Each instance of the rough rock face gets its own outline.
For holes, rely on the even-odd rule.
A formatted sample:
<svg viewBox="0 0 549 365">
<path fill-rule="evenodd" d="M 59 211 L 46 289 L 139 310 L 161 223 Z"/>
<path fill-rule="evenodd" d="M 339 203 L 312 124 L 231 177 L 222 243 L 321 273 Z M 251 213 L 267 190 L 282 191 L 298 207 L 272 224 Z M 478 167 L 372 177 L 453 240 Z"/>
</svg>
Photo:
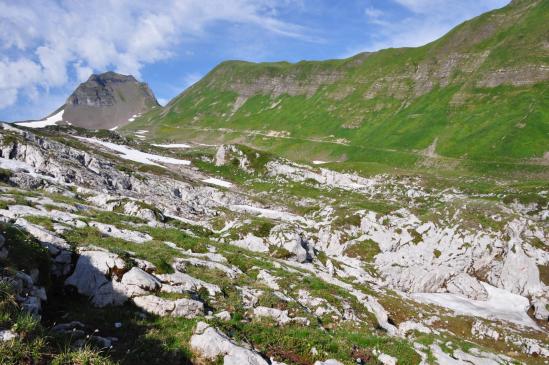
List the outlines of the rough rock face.
<svg viewBox="0 0 549 365">
<path fill-rule="evenodd" d="M 53 185 L 57 183 L 72 183 L 77 185 L 81 188 L 94 188 L 99 187 L 108 194 L 103 196 L 105 200 L 97 200 L 97 204 L 103 203 L 105 209 L 113 210 L 116 204 L 109 203 L 115 194 L 147 201 L 152 201 L 165 212 L 184 217 L 188 212 L 188 217 L 193 219 L 204 214 L 216 214 L 213 208 L 222 205 L 245 204 L 249 201 L 244 197 L 204 186 L 196 187 L 181 181 L 151 174 L 137 176 L 121 172 L 113 162 L 97 155 L 61 144 L 12 127 L 7 124 L 0 127 L 22 135 L 20 142 L 4 139 L 6 134 L 0 133 L 0 156 L 17 162 L 21 167 L 21 173 L 16 172 L 11 179 L 13 180 L 20 176 L 30 176 L 26 171 L 42 185 Z M 114 235 L 115 231 L 111 229 L 110 233 Z M 134 209 L 127 208 L 133 213 Z M 142 240 L 145 235 L 137 239 Z M 47 183 L 51 180 L 52 184 Z"/>
<path fill-rule="evenodd" d="M 109 72 L 98 75 L 93 75 L 85 82 L 79 85 L 77 89 L 70 95 L 64 106 L 63 121 L 85 128 L 96 129 L 108 129 L 127 124 L 138 115 L 146 112 L 152 108 L 158 106 L 158 102 L 147 84 L 138 82 L 133 76 L 120 75 L 113 72 Z"/>
<path fill-rule="evenodd" d="M 35 316 L 40 316 L 43 302 L 47 301 L 47 294 L 45 288 L 39 285 L 39 281 L 40 271 L 34 267 L 29 274 L 22 271 L 5 270 L 7 269 L 1 265 L 0 276 L 0 284 L 7 284 L 14 289 L 15 299 L 20 306 L 22 310 Z M 10 254 L 9 250 L 6 244 L 6 238 L 0 233 L 0 263 L 6 262 L 4 260 L 8 258 Z M 0 341 L 8 341 L 16 338 L 16 334 L 10 331 L 0 328 Z"/>
</svg>

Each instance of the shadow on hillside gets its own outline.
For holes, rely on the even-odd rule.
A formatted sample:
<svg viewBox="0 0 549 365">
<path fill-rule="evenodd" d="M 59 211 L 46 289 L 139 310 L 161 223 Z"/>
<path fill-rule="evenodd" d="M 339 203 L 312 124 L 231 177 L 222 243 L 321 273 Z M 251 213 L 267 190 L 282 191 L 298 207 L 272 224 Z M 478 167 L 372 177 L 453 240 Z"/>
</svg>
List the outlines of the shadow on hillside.
<svg viewBox="0 0 549 365">
<path fill-rule="evenodd" d="M 122 306 L 116 307 L 110 306 L 103 308 L 96 308 L 91 305 L 87 297 L 77 294 L 69 287 L 65 287 L 60 283 L 56 283 L 48 294 L 48 301 L 44 307 L 42 316 L 44 325 L 49 328 L 57 324 L 79 321 L 86 325 L 86 334 L 104 337 L 114 337 L 118 339 L 110 349 L 103 349 L 101 353 L 117 363 L 130 365 L 141 364 L 156 364 L 169 365 L 192 364 L 190 352 L 185 347 L 195 325 L 195 321 L 172 318 L 162 318 L 154 316 L 146 315 L 132 304 L 128 302 Z M 115 323 L 121 323 L 120 327 L 116 329 Z"/>
</svg>

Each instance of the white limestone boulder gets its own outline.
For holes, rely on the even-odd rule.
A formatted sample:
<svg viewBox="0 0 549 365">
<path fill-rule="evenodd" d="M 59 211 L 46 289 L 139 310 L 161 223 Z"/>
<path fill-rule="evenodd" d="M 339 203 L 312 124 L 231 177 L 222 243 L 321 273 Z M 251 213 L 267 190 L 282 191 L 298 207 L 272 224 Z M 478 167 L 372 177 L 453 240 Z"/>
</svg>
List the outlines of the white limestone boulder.
<svg viewBox="0 0 549 365">
<path fill-rule="evenodd" d="M 192 352 L 199 358 L 209 361 L 213 361 L 222 356 L 224 365 L 268 365 L 268 362 L 256 352 L 238 345 L 226 335 L 204 322 L 199 322 L 197 325 L 193 335 L 190 340 L 190 347 Z"/>
<path fill-rule="evenodd" d="M 264 270 L 260 270 L 257 276 L 257 280 L 261 281 L 263 283 L 268 287 L 274 290 L 280 290 L 280 287 L 277 282 L 277 278 L 270 274 L 268 271 Z"/>
<path fill-rule="evenodd" d="M 134 297 L 140 295 L 144 295 L 148 292 L 159 290 L 161 286 L 161 282 L 157 278 L 150 274 L 137 267 L 133 267 L 131 270 L 124 274 L 122 278 L 121 282 L 125 287 L 126 292 L 129 297 Z"/>
<path fill-rule="evenodd" d="M 196 292 L 202 288 L 204 288 L 208 291 L 209 295 L 214 296 L 222 291 L 217 285 L 208 283 L 199 279 L 193 277 L 185 273 L 176 272 L 171 274 L 163 274 L 157 275 L 157 278 L 161 280 L 164 283 L 168 283 L 169 285 L 164 284 L 162 287 L 162 291 L 169 292 L 181 293 L 186 292 Z"/>
<path fill-rule="evenodd" d="M 65 285 L 72 286 L 76 288 L 79 294 L 85 295 L 90 297 L 93 304 L 99 307 L 102 307 L 110 304 L 114 305 L 118 305 L 122 303 L 127 299 L 124 287 L 118 282 L 109 280 L 109 277 L 116 272 L 122 272 L 125 267 L 125 262 L 115 254 L 109 252 L 92 250 L 90 251 L 81 251 L 73 274 L 65 280 Z"/>
<path fill-rule="evenodd" d="M 484 287 L 478 280 L 467 274 L 463 273 L 459 273 L 459 274 L 450 279 L 447 283 L 446 286 L 448 292 L 454 294 L 459 294 L 471 299 L 476 300 L 488 300 L 488 292 Z"/>
<path fill-rule="evenodd" d="M 230 242 L 230 244 L 235 246 L 249 250 L 255 252 L 262 252 L 264 253 L 270 251 L 268 246 L 263 238 L 255 236 L 249 232 L 245 237 L 239 240 L 235 240 Z"/>
</svg>

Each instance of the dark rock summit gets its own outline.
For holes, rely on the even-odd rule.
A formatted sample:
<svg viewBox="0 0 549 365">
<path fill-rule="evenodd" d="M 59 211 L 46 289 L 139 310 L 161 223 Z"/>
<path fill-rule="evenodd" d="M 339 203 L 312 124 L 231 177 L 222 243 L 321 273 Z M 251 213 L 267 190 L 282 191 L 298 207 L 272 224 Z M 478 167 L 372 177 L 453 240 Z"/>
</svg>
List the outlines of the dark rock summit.
<svg viewBox="0 0 549 365">
<path fill-rule="evenodd" d="M 79 85 L 77 89 L 70 95 L 64 107 L 63 121 L 80 127 L 96 129 L 109 129 L 129 123 L 132 119 L 158 105 L 157 101 L 153 93 L 146 83 L 139 82 L 132 75 L 123 75 L 112 72 L 107 72 L 99 75 L 93 75 L 85 82 Z"/>
<path fill-rule="evenodd" d="M 131 122 L 138 117 L 159 105 L 152 91 L 146 83 L 140 82 L 130 75 L 123 75 L 112 72 L 108 72 L 98 75 L 91 75 L 87 81 L 80 84 L 68 98 L 66 103 L 42 120 L 18 122 L 16 124 L 31 128 L 42 128 L 50 125 L 65 124 L 91 129 L 115 129 Z"/>
</svg>

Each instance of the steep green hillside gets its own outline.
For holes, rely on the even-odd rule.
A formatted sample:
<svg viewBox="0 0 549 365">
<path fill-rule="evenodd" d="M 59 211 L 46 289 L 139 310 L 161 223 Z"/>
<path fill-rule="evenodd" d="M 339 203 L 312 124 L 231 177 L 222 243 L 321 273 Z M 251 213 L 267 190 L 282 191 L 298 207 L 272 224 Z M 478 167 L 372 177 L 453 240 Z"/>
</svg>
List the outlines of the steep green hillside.
<svg viewBox="0 0 549 365">
<path fill-rule="evenodd" d="M 500 163 L 496 168 L 531 165 L 532 170 L 543 169 L 544 155 L 549 149 L 549 0 L 514 1 L 506 7 L 484 14 L 457 27 L 439 40 L 419 48 L 388 49 L 373 53 L 363 53 L 348 59 L 319 62 L 279 63 L 255 63 L 232 61 L 222 63 L 196 84 L 171 101 L 165 108 L 151 111 L 125 128 L 129 132 L 141 129 L 151 130 L 149 136 L 157 140 L 200 140 L 235 141 L 274 151 L 297 159 L 344 160 L 351 162 L 377 162 L 399 166 L 418 165 L 428 157 L 446 156 L 448 165 L 494 161 Z"/>
</svg>

